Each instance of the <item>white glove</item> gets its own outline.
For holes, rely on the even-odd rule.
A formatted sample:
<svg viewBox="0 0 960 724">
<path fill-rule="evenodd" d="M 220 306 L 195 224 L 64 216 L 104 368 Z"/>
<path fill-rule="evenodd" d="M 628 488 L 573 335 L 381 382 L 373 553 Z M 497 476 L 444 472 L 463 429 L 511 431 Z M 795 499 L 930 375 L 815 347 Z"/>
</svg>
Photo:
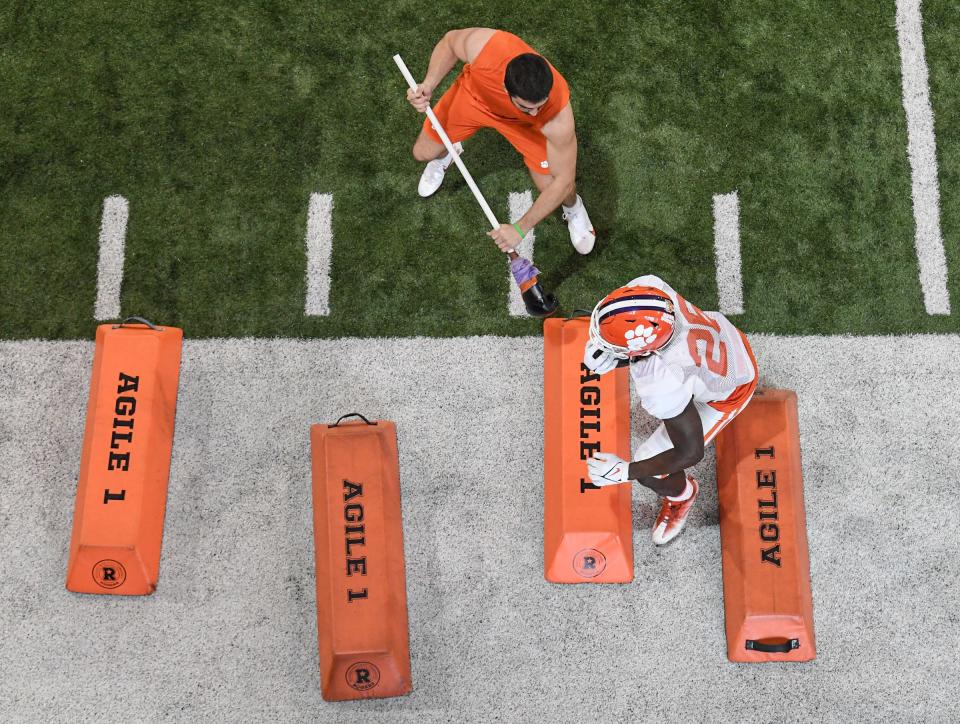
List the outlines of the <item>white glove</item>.
<svg viewBox="0 0 960 724">
<path fill-rule="evenodd" d="M 586 367 L 597 374 L 602 375 L 616 368 L 620 358 L 613 353 L 603 349 L 589 340 L 585 347 L 584 359 L 583 362 Z"/>
<path fill-rule="evenodd" d="M 597 486 L 603 486 L 624 483 L 629 481 L 629 462 L 611 453 L 597 452 L 593 457 L 587 460 L 588 471 L 592 483 Z"/>
</svg>

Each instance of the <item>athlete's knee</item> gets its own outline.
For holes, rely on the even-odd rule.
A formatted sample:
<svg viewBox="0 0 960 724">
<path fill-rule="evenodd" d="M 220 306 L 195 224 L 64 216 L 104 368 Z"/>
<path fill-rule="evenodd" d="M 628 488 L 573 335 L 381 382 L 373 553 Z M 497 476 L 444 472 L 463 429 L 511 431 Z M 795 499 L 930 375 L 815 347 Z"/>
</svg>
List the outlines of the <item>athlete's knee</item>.
<svg viewBox="0 0 960 724">
<path fill-rule="evenodd" d="M 420 142 L 414 144 L 412 150 L 412 154 L 415 160 L 419 162 L 426 162 L 432 159 Z"/>
<path fill-rule="evenodd" d="M 439 146 L 428 139 L 422 137 L 417 139 L 412 149 L 413 158 L 420 162 L 427 162 L 440 157 L 445 150 L 442 146 Z"/>
</svg>

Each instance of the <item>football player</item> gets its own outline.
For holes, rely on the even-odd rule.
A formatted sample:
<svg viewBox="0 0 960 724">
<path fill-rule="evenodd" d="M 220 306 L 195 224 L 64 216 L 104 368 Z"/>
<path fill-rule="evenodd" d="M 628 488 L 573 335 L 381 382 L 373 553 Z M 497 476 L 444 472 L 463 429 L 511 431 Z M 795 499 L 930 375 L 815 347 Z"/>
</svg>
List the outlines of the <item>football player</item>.
<svg viewBox="0 0 960 724">
<path fill-rule="evenodd" d="M 592 250 L 596 236 L 582 200 L 577 194 L 575 183 L 577 148 L 574 119 L 566 81 L 549 63 L 522 40 L 509 32 L 487 28 L 466 28 L 447 32 L 433 50 L 426 75 L 415 91 L 408 89 L 407 98 L 418 112 L 425 112 L 434 90 L 459 61 L 465 63 L 461 72 L 433 109 L 444 129 L 461 152 L 460 142 L 469 138 L 481 128 L 492 128 L 504 136 L 523 157 L 539 195 L 532 207 L 514 224 L 503 224 L 488 233 L 503 251 L 514 249 L 526 234 L 561 204 L 572 244 L 579 253 L 586 254 Z M 427 118 L 413 148 L 414 158 L 427 163 L 420 180 L 418 191 L 422 197 L 428 197 L 438 189 L 453 159 Z"/>
<path fill-rule="evenodd" d="M 698 493 L 698 482 L 686 470 L 703 459 L 704 447 L 747 406 L 757 386 L 758 368 L 746 336 L 718 312 L 705 312 L 688 302 L 660 278 L 650 275 L 637 278 L 603 298 L 594 308 L 590 322 L 590 338 L 585 349 L 584 365 L 600 375 L 628 364 L 635 389 L 645 410 L 663 422 L 639 448 L 634 462 L 626 461 L 611 453 L 599 452 L 586 462 L 592 483 L 599 486 L 625 483 L 636 480 L 663 497 L 652 535 L 655 544 L 668 543 L 681 532 Z"/>
</svg>

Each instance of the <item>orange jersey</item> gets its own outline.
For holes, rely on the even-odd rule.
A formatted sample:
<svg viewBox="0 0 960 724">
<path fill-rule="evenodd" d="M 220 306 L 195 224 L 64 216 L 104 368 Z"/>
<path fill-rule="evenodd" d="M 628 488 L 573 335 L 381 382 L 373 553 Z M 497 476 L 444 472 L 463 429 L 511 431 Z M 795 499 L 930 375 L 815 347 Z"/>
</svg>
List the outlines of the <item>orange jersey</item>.
<svg viewBox="0 0 960 724">
<path fill-rule="evenodd" d="M 546 103 L 534 117 L 522 112 L 512 103 L 504 85 L 504 79 L 508 63 L 519 55 L 536 52 L 520 38 L 508 32 L 499 30 L 492 35 L 472 62 L 465 65 L 462 70 L 463 88 L 494 116 L 507 123 L 517 123 L 535 128 L 539 130 L 556 115 L 569 101 L 569 88 L 563 76 L 550 64 L 554 82 Z M 531 102 L 540 99 L 523 99 Z"/>
<path fill-rule="evenodd" d="M 533 173 L 550 174 L 546 140 L 541 128 L 569 103 L 569 88 L 563 77 L 551 66 L 554 82 L 546 104 L 542 106 L 536 116 L 527 115 L 518 109 L 511 101 L 504 85 L 506 66 L 516 56 L 534 51 L 518 37 L 505 31 L 495 31 L 472 62 L 465 65 L 462 72 L 433 108 L 436 116 L 453 142 L 466 140 L 482 128 L 492 128 L 504 136 L 523 157 L 526 165 Z M 427 118 L 424 122 L 424 129 L 436 143 L 442 142 Z"/>
</svg>

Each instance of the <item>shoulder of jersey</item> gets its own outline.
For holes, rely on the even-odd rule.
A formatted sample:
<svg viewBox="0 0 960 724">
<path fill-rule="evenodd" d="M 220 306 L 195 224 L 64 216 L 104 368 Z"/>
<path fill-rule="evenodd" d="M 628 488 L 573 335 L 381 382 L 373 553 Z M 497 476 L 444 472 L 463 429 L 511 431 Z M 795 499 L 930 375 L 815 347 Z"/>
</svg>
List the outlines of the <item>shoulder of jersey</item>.
<svg viewBox="0 0 960 724">
<path fill-rule="evenodd" d="M 682 381 L 684 377 L 681 360 L 682 358 L 669 354 L 654 354 L 638 360 L 630 365 L 631 374 L 635 380 L 653 383 L 661 382 L 667 380 Z"/>
</svg>

